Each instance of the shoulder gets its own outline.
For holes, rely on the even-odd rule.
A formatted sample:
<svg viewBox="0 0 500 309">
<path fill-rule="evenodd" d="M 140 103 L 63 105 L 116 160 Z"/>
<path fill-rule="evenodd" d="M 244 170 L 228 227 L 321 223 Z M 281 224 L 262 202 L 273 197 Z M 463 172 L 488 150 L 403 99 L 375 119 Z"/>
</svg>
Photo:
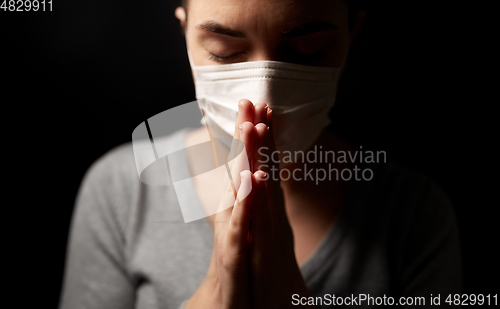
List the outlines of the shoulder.
<svg viewBox="0 0 500 309">
<path fill-rule="evenodd" d="M 92 227 L 97 231 L 108 230 L 112 225 L 114 229 L 122 230 L 126 225 L 126 219 L 140 192 L 142 186 L 136 171 L 132 147 L 132 143 L 126 143 L 110 150 L 95 161 L 88 169 L 81 183 L 76 201 L 73 220 L 80 223 L 76 225 L 86 228 Z"/>
<path fill-rule="evenodd" d="M 406 238 L 410 237 L 417 238 L 421 236 L 432 237 L 433 234 L 455 231 L 456 227 L 455 213 L 449 198 L 437 183 L 430 177 L 420 172 L 393 162 L 389 162 L 366 167 L 373 169 L 374 178 L 361 185 L 364 191 L 357 193 L 366 195 L 362 204 L 367 206 L 359 210 L 366 215 L 362 216 L 366 222 L 376 218 L 379 226 L 383 225 L 390 234 L 390 238 Z"/>
<path fill-rule="evenodd" d="M 187 130 L 181 130 L 165 135 L 155 138 L 155 143 L 151 144 L 149 139 L 140 139 L 120 145 L 110 150 L 93 163 L 88 170 L 84 179 L 84 183 L 89 182 L 108 189 L 111 187 L 124 192 L 133 191 L 146 184 L 155 187 L 169 185 L 163 181 L 159 181 L 160 177 L 168 178 L 168 172 L 162 169 L 164 160 L 159 159 L 153 149 L 155 149 L 160 155 L 160 149 L 163 155 L 174 152 L 184 147 L 184 141 Z"/>
<path fill-rule="evenodd" d="M 376 178 L 374 186 L 376 200 L 389 207 L 388 211 L 402 220 L 404 218 L 414 220 L 425 216 L 427 219 L 440 217 L 444 220 L 447 215 L 453 216 L 453 211 L 451 203 L 448 197 L 439 185 L 430 177 L 420 172 L 393 162 L 389 162 L 385 164 L 377 167 Z"/>
<path fill-rule="evenodd" d="M 76 203 L 76 210 L 94 216 L 98 216 L 110 218 L 119 222 L 121 226 L 130 226 L 135 224 L 137 220 L 144 219 L 146 215 L 156 214 L 164 212 L 174 212 L 177 217 L 176 207 L 177 203 L 173 186 L 157 182 L 145 182 L 144 169 L 154 171 L 147 175 L 162 176 L 168 176 L 168 172 L 162 169 L 158 169 L 156 163 L 162 163 L 166 160 L 151 159 L 151 155 L 142 153 L 140 147 L 131 142 L 118 146 L 108 151 L 94 162 L 87 171 L 80 187 Z M 170 150 L 183 146 L 184 131 L 178 131 L 171 134 L 157 139 Z"/>
<path fill-rule="evenodd" d="M 84 182 L 88 182 L 97 183 L 102 186 L 109 187 L 107 186 L 126 185 L 136 185 L 139 181 L 138 175 L 136 170 L 133 150 L 132 143 L 125 143 L 110 150 L 97 159 L 88 169 L 84 178 Z"/>
<path fill-rule="evenodd" d="M 412 248 L 408 247 L 404 251 L 397 254 L 411 254 L 433 243 L 439 242 L 443 243 L 447 242 L 456 244 L 458 240 L 458 232 L 455 213 L 449 198 L 434 180 L 422 173 L 392 162 L 367 165 L 363 168 L 373 169 L 373 179 L 358 184 L 354 197 L 356 201 L 349 212 L 351 220 L 355 220 L 357 227 L 366 232 L 368 238 L 379 238 L 397 251 L 411 243 Z"/>
<path fill-rule="evenodd" d="M 390 268 L 393 272 L 393 280 L 406 289 L 406 293 L 418 290 L 418 285 L 438 291 L 460 291 L 461 273 L 461 265 L 458 229 L 454 210 L 448 197 L 436 182 L 424 174 L 394 163 L 388 163 L 378 170 L 378 179 L 371 196 L 375 197 L 371 205 L 383 214 L 372 218 L 378 218 L 384 231 L 383 235 L 387 245 Z M 376 211 L 371 213 L 375 216 Z"/>
</svg>

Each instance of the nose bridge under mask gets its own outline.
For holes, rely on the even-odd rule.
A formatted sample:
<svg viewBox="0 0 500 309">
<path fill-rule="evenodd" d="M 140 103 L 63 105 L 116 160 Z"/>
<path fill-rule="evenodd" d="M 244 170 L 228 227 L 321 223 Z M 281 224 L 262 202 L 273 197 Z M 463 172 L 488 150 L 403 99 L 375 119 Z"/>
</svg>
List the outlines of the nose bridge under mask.
<svg viewBox="0 0 500 309">
<path fill-rule="evenodd" d="M 268 104 L 275 112 L 279 113 L 283 109 L 295 106 L 306 102 L 313 101 L 328 97 L 331 93 L 335 91 L 335 79 L 317 80 L 310 80 L 290 77 L 286 77 L 287 70 L 258 68 L 257 70 L 253 69 L 245 69 L 229 72 L 216 72 L 222 74 L 197 74 L 196 85 L 196 92 L 197 98 L 209 97 L 217 99 L 219 104 L 237 110 L 237 101 L 242 98 L 248 99 L 254 103 L 264 102 Z M 240 74 L 237 78 L 235 74 Z M 235 100 L 239 96 L 241 97 Z"/>
<path fill-rule="evenodd" d="M 202 109 L 206 111 L 206 117 L 229 135 L 233 136 L 238 110 L 238 101 L 244 98 L 256 103 L 263 102 L 269 105 L 273 111 L 274 136 L 277 148 L 292 150 L 304 150 L 314 141 L 322 130 L 329 123 L 328 112 L 334 103 L 336 91 L 336 83 L 340 68 L 331 68 L 308 66 L 272 61 L 257 61 L 208 66 L 194 66 L 190 56 L 191 64 L 195 81 L 196 96 Z"/>
</svg>

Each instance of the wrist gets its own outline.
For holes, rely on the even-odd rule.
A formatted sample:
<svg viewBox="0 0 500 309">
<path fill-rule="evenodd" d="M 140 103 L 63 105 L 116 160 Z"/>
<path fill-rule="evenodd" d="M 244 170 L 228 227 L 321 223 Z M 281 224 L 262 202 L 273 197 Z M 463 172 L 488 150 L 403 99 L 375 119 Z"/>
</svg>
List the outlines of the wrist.
<svg viewBox="0 0 500 309">
<path fill-rule="evenodd" d="M 187 302 L 184 309 L 213 309 L 220 308 L 219 304 L 221 303 L 217 301 L 218 292 L 216 294 L 217 288 L 214 281 L 207 277 L 192 296 Z"/>
</svg>

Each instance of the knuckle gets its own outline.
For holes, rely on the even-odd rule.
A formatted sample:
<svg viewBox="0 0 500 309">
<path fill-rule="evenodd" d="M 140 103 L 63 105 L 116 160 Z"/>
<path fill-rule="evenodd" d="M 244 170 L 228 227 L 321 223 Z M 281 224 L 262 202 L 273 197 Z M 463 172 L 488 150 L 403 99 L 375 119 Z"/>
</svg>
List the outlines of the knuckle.
<svg viewBox="0 0 500 309">
<path fill-rule="evenodd" d="M 240 268 L 243 264 L 243 260 L 239 254 L 226 254 L 222 256 L 221 255 L 219 263 L 221 267 L 227 271 L 230 272 L 234 271 Z"/>
<path fill-rule="evenodd" d="M 241 220 L 235 216 L 232 216 L 229 221 L 229 227 L 230 231 L 235 232 L 239 232 L 241 223 Z"/>
<path fill-rule="evenodd" d="M 253 127 L 253 124 L 249 121 L 245 121 L 241 123 L 241 126 L 246 130 L 248 130 L 249 127 Z"/>
</svg>

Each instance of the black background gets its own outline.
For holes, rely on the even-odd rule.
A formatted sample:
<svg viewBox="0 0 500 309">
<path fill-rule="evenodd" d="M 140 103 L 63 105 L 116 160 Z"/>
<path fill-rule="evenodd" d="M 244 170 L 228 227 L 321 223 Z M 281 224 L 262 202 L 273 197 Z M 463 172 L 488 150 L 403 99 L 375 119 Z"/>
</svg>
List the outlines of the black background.
<svg viewBox="0 0 500 309">
<path fill-rule="evenodd" d="M 12 287 L 23 295 L 22 301 L 54 308 L 58 302 L 65 257 L 67 236 L 75 197 L 84 173 L 97 158 L 115 146 L 130 141 L 133 129 L 148 117 L 174 106 L 194 100 L 194 91 L 183 37 L 173 13 L 178 1 L 167 0 L 123 1 L 72 0 L 54 2 L 54 12 L 0 12 L 1 55 L 0 62 L 4 171 L 4 205 L 5 236 L 8 255 L 17 265 L 6 264 L 14 274 Z M 336 105 L 332 111 L 333 130 L 352 143 L 387 151 L 388 158 L 427 174 L 441 186 L 454 204 L 459 224 L 463 255 L 465 293 L 498 293 L 498 233 L 496 211 L 499 205 L 496 194 L 497 134 L 491 106 L 499 102 L 485 93 L 494 77 L 485 63 L 481 35 L 484 8 L 477 10 L 469 4 L 465 6 L 397 1 L 377 1 L 367 7 L 369 16 L 363 29 L 353 46 Z"/>
</svg>

